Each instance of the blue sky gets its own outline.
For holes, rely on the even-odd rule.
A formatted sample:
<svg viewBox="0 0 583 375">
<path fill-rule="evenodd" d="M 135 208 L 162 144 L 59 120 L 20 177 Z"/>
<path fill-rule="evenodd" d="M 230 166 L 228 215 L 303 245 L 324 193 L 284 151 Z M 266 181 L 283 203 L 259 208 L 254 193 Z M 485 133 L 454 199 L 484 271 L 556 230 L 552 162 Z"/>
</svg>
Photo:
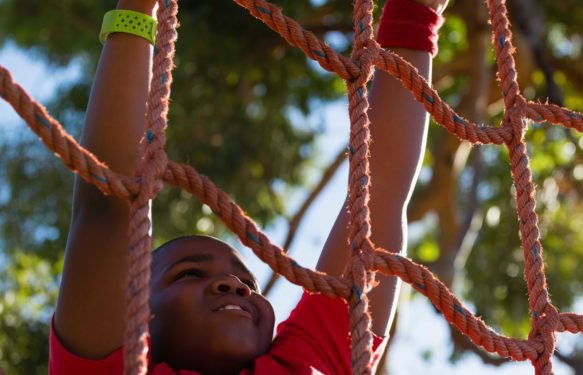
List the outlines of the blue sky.
<svg viewBox="0 0 583 375">
<path fill-rule="evenodd" d="M 533 374 L 533 367 L 528 363 L 513 363 L 497 368 L 483 365 L 477 357 L 470 355 L 453 366 L 447 361 L 450 347 L 446 321 L 435 313 L 430 304 L 423 298 L 412 298 L 403 297 L 400 306 L 399 329 L 390 356 L 390 369 L 392 375 L 431 374 L 487 374 L 508 375 Z M 308 213 L 290 253 L 301 265 L 308 267 L 314 267 L 323 244 L 344 199 L 348 167 L 344 165 Z M 9 43 L 0 52 L 0 63 L 11 71 L 15 80 L 40 102 L 45 104 L 54 94 L 59 82 L 74 79 L 80 70 L 74 64 L 64 69 L 55 69 L 46 65 L 36 57 L 19 50 Z M 322 122 L 325 129 L 323 136 L 318 139 L 319 159 L 317 165 L 324 167 L 347 142 L 348 134 L 348 118 L 345 101 L 321 107 L 307 119 L 295 119 L 299 121 Z M 301 289 L 282 280 L 275 288 L 270 299 L 275 307 L 278 321 L 285 319 L 301 295 Z M 0 131 L 3 137 L 10 137 L 26 127 L 6 103 L 0 100 Z M 246 249 L 241 249 L 251 268 L 263 285 L 270 274 L 269 270 Z M 282 243 L 288 226 L 281 220 L 265 230 L 275 243 Z M 559 336 L 563 348 L 574 345 L 576 335 L 563 334 Z M 297 193 L 290 205 L 290 213 L 298 206 L 307 192 Z M 568 369 L 555 360 L 555 374 L 569 374 Z M 320 171 L 315 169 L 312 174 L 313 182 L 317 181 Z M 409 288 L 405 287 L 403 296 L 410 296 Z M 583 304 L 579 303 L 577 311 L 583 311 Z M 424 358 L 424 354 L 430 352 L 432 356 Z M 56 157 L 55 163 L 61 163 Z"/>
</svg>

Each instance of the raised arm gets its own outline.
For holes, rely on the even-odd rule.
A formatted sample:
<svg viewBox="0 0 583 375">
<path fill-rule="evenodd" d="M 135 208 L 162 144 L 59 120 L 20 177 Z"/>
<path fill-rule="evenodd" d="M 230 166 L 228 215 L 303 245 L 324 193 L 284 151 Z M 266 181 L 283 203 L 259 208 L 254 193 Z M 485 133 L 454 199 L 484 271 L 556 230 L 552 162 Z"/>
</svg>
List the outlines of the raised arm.
<svg viewBox="0 0 583 375">
<path fill-rule="evenodd" d="M 123 339 L 125 284 L 127 270 L 126 253 L 128 245 L 128 206 L 126 202 L 102 195 L 97 189 L 77 178 L 75 182 L 73 209 L 61 285 L 53 324 L 57 334 L 65 346 L 74 353 L 87 358 L 102 358 L 122 345 Z M 139 141 L 144 133 L 152 48 L 146 39 L 123 33 L 113 33 L 107 38 L 100 58 L 87 109 L 85 127 L 81 143 L 116 172 L 131 176 L 140 159 Z M 117 8 L 132 10 L 152 15 L 157 0 L 119 0 Z"/>
<path fill-rule="evenodd" d="M 376 70 L 369 95 L 370 107 L 369 114 L 372 139 L 370 165 L 371 172 L 370 207 L 372 235 L 372 241 L 379 247 L 406 254 L 407 229 L 406 208 L 414 188 L 421 164 L 426 141 L 428 116 L 421 104 L 415 101 L 410 92 L 405 89 L 397 79 L 382 71 Z M 373 332 L 384 337 L 394 317 L 400 282 L 396 277 L 377 275 L 377 280 L 381 282 L 369 295 Z M 344 207 L 339 214 L 322 252 L 317 268 L 322 271 L 333 274 L 341 274 L 344 270 L 350 251 L 347 242 L 348 215 Z M 385 43 L 379 38 L 381 45 L 385 44 L 412 47 L 419 46 L 419 50 L 400 48 L 390 48 L 395 52 L 413 64 L 425 78 L 431 81 L 432 54 L 416 40 L 410 41 L 395 40 Z M 418 2 L 431 6 L 435 10 L 441 12 L 448 0 L 418 0 Z M 387 0 L 401 7 L 396 11 L 400 15 L 409 10 L 402 7 L 418 6 L 410 0 Z M 395 38 L 404 38 L 399 35 L 408 31 L 401 25 L 383 26 L 401 28 Z M 422 9 L 428 15 L 438 19 L 437 15 L 427 9 Z M 383 15 L 383 22 L 387 21 L 388 15 L 386 9 Z M 415 14 L 416 21 L 424 18 Z"/>
</svg>

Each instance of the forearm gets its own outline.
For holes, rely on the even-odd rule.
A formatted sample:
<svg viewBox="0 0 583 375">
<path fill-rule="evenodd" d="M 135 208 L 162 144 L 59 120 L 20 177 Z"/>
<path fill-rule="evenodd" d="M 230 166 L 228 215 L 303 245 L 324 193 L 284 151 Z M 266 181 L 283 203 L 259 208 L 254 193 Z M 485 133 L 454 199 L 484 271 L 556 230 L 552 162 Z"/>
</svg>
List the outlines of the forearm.
<svg viewBox="0 0 583 375">
<path fill-rule="evenodd" d="M 377 71 L 371 88 L 370 97 L 371 109 L 369 113 L 371 120 L 371 132 L 373 141 L 371 145 L 371 181 L 370 196 L 372 240 L 377 246 L 387 250 L 406 254 L 407 242 L 407 226 L 406 211 L 409 200 L 414 189 L 422 162 L 427 136 L 428 115 L 421 104 L 415 100 L 410 92 L 404 88 L 398 80 L 384 72 Z M 378 274 L 380 283 L 369 295 L 371 303 L 371 312 L 373 319 L 373 332 L 383 335 L 392 323 L 397 304 L 398 291 L 400 283 L 396 277 L 390 277 Z M 396 52 L 410 62 L 418 69 L 419 73 L 430 81 L 431 69 L 431 57 L 429 52 L 399 49 Z"/>
<path fill-rule="evenodd" d="M 145 39 L 125 33 L 114 33 L 109 35 L 104 45 L 94 80 L 87 109 L 85 125 L 81 143 L 114 171 L 131 176 L 140 159 L 140 150 L 139 141 L 143 135 L 146 118 L 146 106 L 150 74 L 151 47 Z M 85 201 L 91 202 L 95 199 L 117 204 L 118 200 L 106 198 L 95 188 L 77 179 L 76 183 L 75 206 L 83 205 Z M 119 0 L 118 8 L 138 11 L 151 15 L 155 3 L 151 1 L 131 0 Z"/>
<path fill-rule="evenodd" d="M 423 107 L 399 81 L 382 71 L 376 71 L 369 94 L 369 114 L 371 135 L 370 158 L 370 201 L 371 239 L 376 246 L 391 251 L 405 254 L 407 233 L 406 208 L 414 188 L 420 168 L 427 135 L 428 116 Z M 376 39 L 382 47 L 392 49 L 416 67 L 419 73 L 430 81 L 431 59 L 437 52 L 438 31 L 443 22 L 441 15 L 449 0 L 388 0 L 384 6 Z M 369 295 L 372 329 L 376 334 L 383 335 L 392 323 L 396 306 L 399 283 L 396 277 L 377 276 L 379 284 Z M 318 264 L 318 270 L 338 275 L 343 272 L 349 258 L 350 250 L 347 243 L 348 212 L 343 207 L 326 243 Z"/>
<path fill-rule="evenodd" d="M 428 116 L 420 103 L 416 102 L 411 94 L 397 79 L 382 71 L 376 71 L 369 94 L 370 107 L 369 114 L 372 139 L 370 160 L 371 176 L 370 200 L 372 239 L 377 246 L 393 251 L 405 252 L 406 247 L 406 207 L 414 186 L 422 159 L 426 138 Z M 335 223 L 316 268 L 334 274 L 342 274 L 349 257 L 347 238 L 348 215 L 344 206 Z M 390 326 L 396 306 L 394 302 L 397 297 L 397 278 L 378 275 L 380 283 L 369 295 L 371 300 L 371 310 L 373 317 L 373 331 L 380 335 L 384 335 L 386 328 Z M 428 52 L 403 49 L 394 50 L 414 65 L 424 77 L 430 78 L 431 66 L 431 57 Z"/>
<path fill-rule="evenodd" d="M 125 283 L 127 264 L 125 253 L 128 245 L 127 231 L 129 219 L 128 202 L 102 195 L 97 189 L 77 178 L 75 184 L 72 221 L 67 244 L 65 263 L 55 318 L 55 326 L 60 337 L 69 349 L 82 356 L 92 358 L 102 357 L 121 345 L 125 313 L 124 309 Z M 139 143 L 145 128 L 151 54 L 151 47 L 146 39 L 123 33 L 113 33 L 107 38 L 98 66 L 88 105 L 84 132 L 81 143 L 116 172 L 131 175 L 139 163 L 140 157 Z M 155 1 L 136 0 L 120 0 L 117 7 L 152 14 Z"/>
<path fill-rule="evenodd" d="M 415 100 L 410 91 L 404 88 L 401 82 L 384 71 L 376 70 L 369 94 L 370 108 L 369 113 L 371 134 L 372 138 L 370 163 L 371 175 L 371 198 L 375 200 L 374 210 L 391 215 L 402 212 L 408 203 L 420 168 L 425 146 L 427 127 L 429 117 L 422 104 Z M 420 75 L 431 81 L 431 69 L 432 63 L 430 54 L 426 52 L 406 49 L 394 49 L 394 51 L 412 64 L 418 71 Z M 384 207 L 380 210 L 376 209 L 376 205 Z"/>
</svg>

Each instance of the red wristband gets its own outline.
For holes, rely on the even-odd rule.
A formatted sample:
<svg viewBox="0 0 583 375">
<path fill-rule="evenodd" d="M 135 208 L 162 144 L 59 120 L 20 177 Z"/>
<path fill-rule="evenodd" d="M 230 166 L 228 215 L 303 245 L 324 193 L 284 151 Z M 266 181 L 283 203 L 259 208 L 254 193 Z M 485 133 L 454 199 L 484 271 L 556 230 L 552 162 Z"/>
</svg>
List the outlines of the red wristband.
<svg viewBox="0 0 583 375">
<path fill-rule="evenodd" d="M 383 47 L 398 47 L 426 51 L 430 52 L 432 56 L 436 56 L 438 49 L 438 31 L 444 22 L 444 18 L 432 9 L 413 0 L 387 0 L 382 15 L 377 35 L 377 41 Z"/>
</svg>

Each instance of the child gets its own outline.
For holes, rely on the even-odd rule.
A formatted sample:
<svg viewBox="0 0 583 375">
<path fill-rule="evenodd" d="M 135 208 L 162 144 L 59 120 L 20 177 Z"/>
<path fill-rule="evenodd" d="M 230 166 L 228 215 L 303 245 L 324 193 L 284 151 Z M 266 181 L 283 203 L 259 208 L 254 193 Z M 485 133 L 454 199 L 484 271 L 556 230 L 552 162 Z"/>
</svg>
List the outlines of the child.
<svg viewBox="0 0 583 375">
<path fill-rule="evenodd" d="M 313 374 L 347 374 L 351 372 L 347 307 L 342 299 L 305 294 L 288 320 L 280 325 L 273 341 L 274 314 L 270 303 L 260 294 L 255 280 L 236 251 L 226 244 L 210 237 L 190 236 L 171 241 L 155 251 L 152 268 L 150 373 L 162 375 L 178 371 L 182 374 Z M 55 374 L 121 374 L 123 370 L 122 348 L 124 325 L 128 207 L 126 202 L 103 195 L 96 189 L 77 178 L 75 189 L 73 213 L 60 292 L 52 327 L 50 345 L 50 373 Z M 383 72 L 377 71 L 370 91 L 371 147 L 371 201 L 372 241 L 379 246 L 405 252 L 406 207 L 416 180 L 426 137 L 428 115 L 398 81 Z M 130 175 L 139 162 L 139 140 L 143 136 L 152 48 L 146 39 L 118 31 L 108 36 L 98 67 L 88 106 L 82 144 L 117 172 Z M 395 51 L 415 65 L 421 74 L 430 79 L 431 57 L 436 51 L 436 35 L 447 0 L 389 0 L 384 10 L 378 39 L 383 47 L 395 47 Z M 387 329 L 393 318 L 399 285 L 396 278 L 379 276 L 380 284 L 369 294 L 376 360 L 383 353 Z M 331 274 L 341 274 L 348 259 L 347 213 L 342 209 L 322 252 L 316 269 Z M 118 9 L 134 10 L 149 15 L 154 13 L 155 0 L 119 0 Z"/>
</svg>

